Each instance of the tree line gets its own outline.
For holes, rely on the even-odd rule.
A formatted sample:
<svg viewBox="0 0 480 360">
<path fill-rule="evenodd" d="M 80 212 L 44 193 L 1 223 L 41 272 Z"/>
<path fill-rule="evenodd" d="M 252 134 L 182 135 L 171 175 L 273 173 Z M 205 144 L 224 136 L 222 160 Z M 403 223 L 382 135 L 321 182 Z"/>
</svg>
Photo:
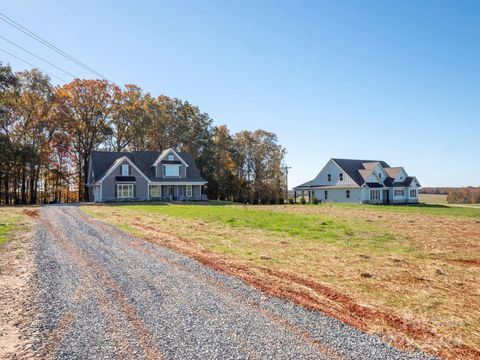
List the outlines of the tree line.
<svg viewBox="0 0 480 360">
<path fill-rule="evenodd" d="M 448 187 L 427 187 L 421 189 L 419 193 L 428 194 L 436 194 L 447 195 L 447 202 L 453 204 L 473 204 L 480 203 L 480 187 L 460 187 L 456 188 Z"/>
<path fill-rule="evenodd" d="M 215 126 L 209 115 L 187 101 L 165 96 L 153 96 L 135 85 L 126 85 L 122 88 L 105 80 L 88 80 L 76 79 L 62 86 L 53 86 L 48 76 L 36 69 L 13 72 L 9 65 L 0 65 L 0 204 L 34 204 L 58 202 L 85 201 L 89 199 L 87 180 L 90 153 L 94 150 L 117 151 L 160 151 L 171 147 L 178 151 L 191 152 L 197 163 L 202 176 L 208 181 L 207 192 L 209 198 L 255 203 L 282 202 L 285 189 L 285 176 L 284 172 L 285 150 L 279 143 L 276 134 L 264 130 L 246 131 L 231 134 L 226 125 Z"/>
</svg>

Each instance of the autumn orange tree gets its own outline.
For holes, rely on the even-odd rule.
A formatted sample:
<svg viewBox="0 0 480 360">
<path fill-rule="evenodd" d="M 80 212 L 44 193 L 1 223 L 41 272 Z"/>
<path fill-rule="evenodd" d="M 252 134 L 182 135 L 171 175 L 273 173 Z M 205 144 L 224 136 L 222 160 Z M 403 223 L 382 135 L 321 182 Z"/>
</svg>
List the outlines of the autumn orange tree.
<svg viewBox="0 0 480 360">
<path fill-rule="evenodd" d="M 160 151 L 169 148 L 191 153 L 196 160 L 202 175 L 208 182 L 209 198 L 256 202 L 278 201 L 282 198 L 284 181 L 283 166 L 285 150 L 279 144 L 275 134 L 261 130 L 240 132 L 232 135 L 225 125 L 215 126 L 209 115 L 187 101 L 162 95 L 153 96 L 132 84 L 121 87 L 104 80 L 75 80 L 62 86 L 54 87 L 46 75 L 37 70 L 13 73 L 9 66 L 0 66 L 0 203 L 6 204 L 87 201 L 89 197 L 87 182 L 90 155 L 93 150 L 126 151 Z"/>
<path fill-rule="evenodd" d="M 90 154 L 100 144 L 107 140 L 112 133 L 112 129 L 110 123 L 110 118 L 115 105 L 115 94 L 120 91 L 117 87 L 104 80 L 82 80 L 76 79 L 70 83 L 65 85 L 58 89 L 57 93 L 60 111 L 66 120 L 66 131 L 70 134 L 72 141 L 72 146 L 76 156 L 78 176 L 78 195 L 80 200 L 85 201 L 89 200 L 88 193 L 87 180 Z"/>
</svg>

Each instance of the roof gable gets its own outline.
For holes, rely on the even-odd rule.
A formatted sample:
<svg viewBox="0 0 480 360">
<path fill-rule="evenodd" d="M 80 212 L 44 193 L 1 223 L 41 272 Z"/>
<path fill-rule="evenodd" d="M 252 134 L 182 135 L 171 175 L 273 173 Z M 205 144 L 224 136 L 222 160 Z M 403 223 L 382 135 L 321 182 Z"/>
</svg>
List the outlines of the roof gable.
<svg viewBox="0 0 480 360">
<path fill-rule="evenodd" d="M 162 180 L 155 177 L 154 167 L 151 165 L 160 157 L 161 153 L 157 151 L 114 152 L 98 151 L 92 151 L 90 159 L 93 174 L 96 176 L 91 182 L 96 182 L 103 178 L 110 168 L 115 165 L 115 162 L 124 157 L 128 159 L 131 163 L 135 165 L 140 172 L 145 175 L 148 180 L 152 182 L 161 182 Z M 194 181 L 205 182 L 201 175 L 193 157 L 190 153 L 179 152 L 175 152 L 178 156 L 186 165 L 186 178 L 180 180 L 183 181 Z"/>
<path fill-rule="evenodd" d="M 360 173 L 360 170 L 365 170 L 365 164 L 372 171 L 379 164 L 382 168 L 389 167 L 387 163 L 383 161 L 373 160 L 364 160 L 346 159 L 342 159 L 334 158 L 330 160 L 332 160 L 359 186 L 364 185 L 365 181 L 364 177 L 367 172 Z M 369 172 L 367 178 L 370 174 Z"/>
</svg>

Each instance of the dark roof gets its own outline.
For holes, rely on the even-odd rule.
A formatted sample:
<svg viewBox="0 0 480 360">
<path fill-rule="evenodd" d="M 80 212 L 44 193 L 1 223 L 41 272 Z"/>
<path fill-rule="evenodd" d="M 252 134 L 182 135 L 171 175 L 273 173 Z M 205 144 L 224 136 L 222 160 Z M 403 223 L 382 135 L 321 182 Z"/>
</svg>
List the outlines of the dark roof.
<svg viewBox="0 0 480 360">
<path fill-rule="evenodd" d="M 364 169 L 364 163 L 379 163 L 383 167 L 390 167 L 387 163 L 383 161 L 373 160 L 365 160 L 343 159 L 333 158 L 332 160 L 341 168 L 342 168 L 347 174 L 356 184 L 360 186 L 365 183 L 365 181 L 359 172 L 359 170 Z"/>
<path fill-rule="evenodd" d="M 91 164 L 94 175 L 94 181 L 100 180 L 116 160 L 125 156 L 134 163 L 136 167 L 150 180 L 155 182 L 172 181 L 171 179 L 156 178 L 154 170 L 152 166 L 162 152 L 154 151 L 117 152 L 95 151 L 91 152 Z M 188 165 L 186 172 L 186 178 L 179 179 L 175 179 L 175 181 L 205 181 L 200 174 L 193 157 L 190 153 L 180 152 L 176 152 Z"/>
<path fill-rule="evenodd" d="M 407 176 L 403 182 L 394 182 L 389 186 L 398 187 L 406 187 L 410 186 L 414 179 L 414 177 L 408 176 L 408 178 Z"/>
<path fill-rule="evenodd" d="M 408 176 L 403 182 L 395 182 L 395 177 L 402 168 L 403 167 L 397 167 L 391 168 L 385 161 L 373 160 L 366 160 L 344 159 L 332 158 L 331 160 L 335 162 L 359 187 L 365 184 L 370 187 L 383 187 L 383 184 L 389 187 L 394 186 L 402 187 L 400 186 L 409 187 L 415 177 Z M 389 176 L 384 179 L 382 184 L 380 183 L 365 183 L 372 172 L 372 169 L 378 164 L 383 168 Z M 330 185 L 315 183 L 315 179 L 312 180 L 297 186 L 293 189 L 302 189 L 314 187 L 324 187 Z"/>
</svg>

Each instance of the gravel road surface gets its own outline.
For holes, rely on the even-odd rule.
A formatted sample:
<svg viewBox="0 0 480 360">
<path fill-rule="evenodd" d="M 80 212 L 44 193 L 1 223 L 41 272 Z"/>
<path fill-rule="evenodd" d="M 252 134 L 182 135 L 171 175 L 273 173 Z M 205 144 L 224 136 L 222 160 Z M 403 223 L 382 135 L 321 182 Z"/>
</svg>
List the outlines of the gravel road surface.
<svg viewBox="0 0 480 360">
<path fill-rule="evenodd" d="M 40 335 L 34 346 L 37 356 L 42 358 L 73 359 L 426 359 L 426 355 L 401 352 L 384 343 L 377 337 L 365 334 L 319 312 L 307 310 L 283 300 L 267 296 L 234 278 L 214 271 L 191 259 L 167 249 L 130 236 L 83 213 L 76 206 L 49 206 L 41 209 L 35 233 L 36 290 L 35 301 L 39 315 L 33 325 Z"/>
</svg>

